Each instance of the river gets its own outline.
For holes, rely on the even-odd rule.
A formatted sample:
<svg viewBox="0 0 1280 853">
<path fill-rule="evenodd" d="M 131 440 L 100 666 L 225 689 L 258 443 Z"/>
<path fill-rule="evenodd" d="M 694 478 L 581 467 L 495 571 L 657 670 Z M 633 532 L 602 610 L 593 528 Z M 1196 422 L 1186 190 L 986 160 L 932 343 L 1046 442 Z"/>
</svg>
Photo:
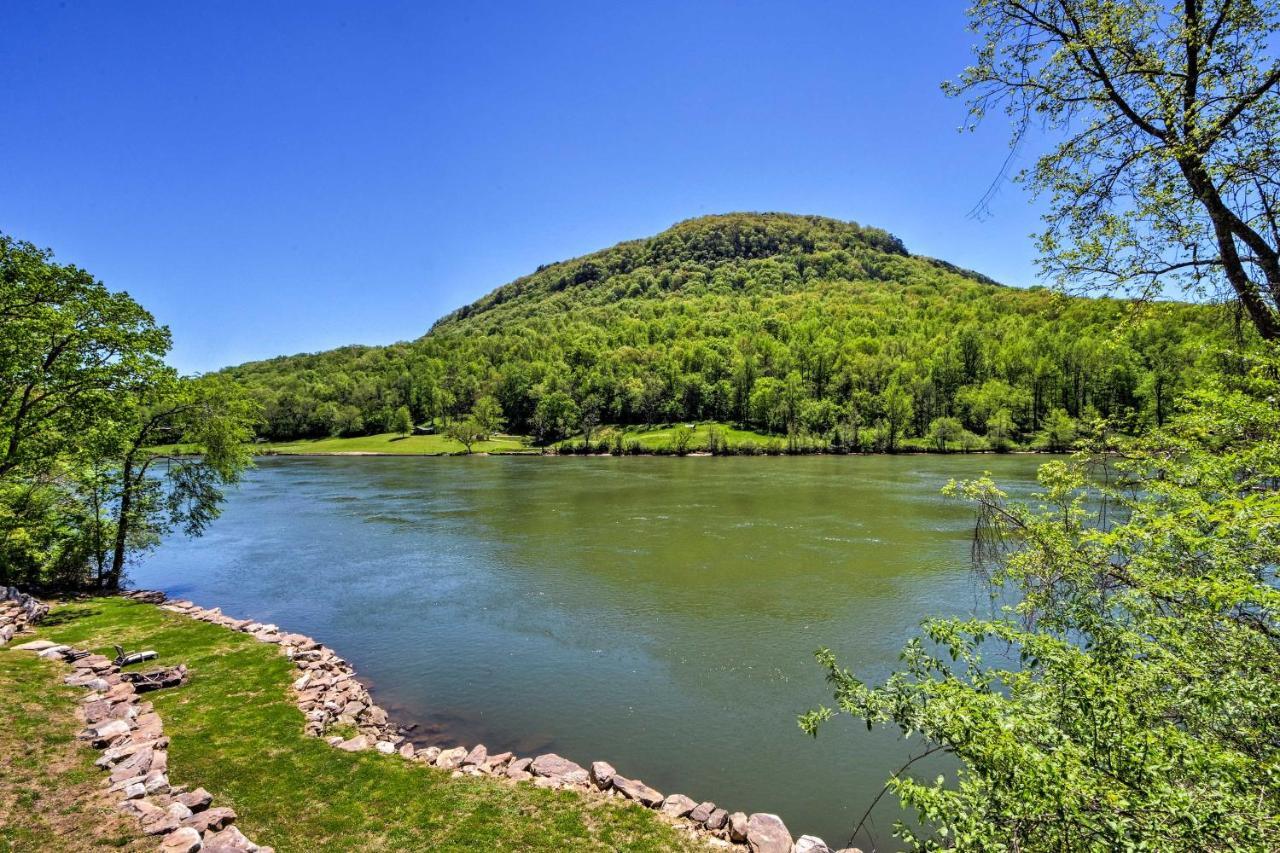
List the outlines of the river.
<svg viewBox="0 0 1280 853">
<path fill-rule="evenodd" d="M 873 456 L 748 458 L 264 458 L 228 496 L 223 514 L 200 540 L 174 535 L 132 570 L 132 582 L 314 636 L 344 655 L 371 684 L 375 699 L 401 721 L 416 723 L 419 742 L 476 744 L 526 755 L 552 750 L 584 764 L 601 759 L 667 793 L 679 792 L 735 810 L 777 812 L 796 836 L 812 832 L 839 848 L 887 775 L 918 745 L 848 720 L 835 720 L 813 741 L 797 728 L 796 715 L 831 698 L 812 651 L 830 645 L 844 664 L 873 679 L 886 676 L 924 615 L 990 611 L 968 563 L 972 508 L 938 495 L 945 481 L 990 472 L 1017 493 L 1029 490 L 1039 458 L 1022 456 Z M 876 812 L 875 836 L 884 842 L 897 810 L 888 796 Z"/>
</svg>

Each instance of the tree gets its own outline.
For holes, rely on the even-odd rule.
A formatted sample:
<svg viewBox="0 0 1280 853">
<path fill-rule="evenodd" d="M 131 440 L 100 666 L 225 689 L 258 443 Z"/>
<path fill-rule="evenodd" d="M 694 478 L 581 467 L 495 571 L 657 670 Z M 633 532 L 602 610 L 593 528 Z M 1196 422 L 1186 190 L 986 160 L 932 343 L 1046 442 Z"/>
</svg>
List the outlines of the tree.
<svg viewBox="0 0 1280 853">
<path fill-rule="evenodd" d="M 945 452 L 950 442 L 958 441 L 965 430 L 958 419 L 951 417 L 941 417 L 933 420 L 929 425 L 928 438 L 933 447 L 940 452 Z"/>
<path fill-rule="evenodd" d="M 481 429 L 486 439 L 490 436 L 500 431 L 504 425 L 502 407 L 492 395 L 482 395 L 476 402 L 471 412 L 471 417 Z"/>
<path fill-rule="evenodd" d="M 1101 448 L 1042 466 L 1040 507 L 1011 502 L 989 478 L 948 486 L 948 493 L 974 502 L 980 512 L 976 543 L 996 611 L 991 617 L 930 619 L 902 653 L 903 669 L 879 684 L 868 684 L 840 665 L 827 649 L 818 654 L 834 690 L 835 708 L 818 708 L 801 718 L 811 734 L 839 712 L 924 737 L 918 755 L 949 752 L 960 765 L 955 777 L 917 780 L 900 771 L 885 786 L 920 817 L 919 828 L 899 825 L 896 832 L 914 849 L 1054 851 L 1173 850 L 1268 850 L 1280 835 L 1280 742 L 1274 735 L 1280 725 L 1280 527 L 1280 408 L 1280 351 L 1252 359 L 1250 375 L 1197 392 L 1167 429 L 1109 452 Z"/>
<path fill-rule="evenodd" d="M 687 455 L 691 448 L 695 437 L 695 430 L 687 425 L 680 425 L 673 431 L 671 448 L 676 455 L 681 456 Z"/>
<path fill-rule="evenodd" d="M 986 420 L 986 436 L 991 448 L 997 452 L 1006 452 L 1012 444 L 1016 430 L 1016 426 L 1011 415 L 1007 409 L 998 409 Z"/>
<path fill-rule="evenodd" d="M 170 345 L 169 330 L 156 325 L 151 315 L 125 293 L 113 293 L 88 273 L 73 266 L 56 264 L 50 252 L 0 234 L 0 421 L 0 481 L 19 475 L 31 476 L 53 464 L 74 446 L 78 435 L 107 413 L 116 395 L 131 393 L 148 373 L 158 368 Z"/>
<path fill-rule="evenodd" d="M 464 445 L 466 455 L 471 454 L 474 444 L 485 439 L 485 433 L 483 428 L 474 417 L 470 415 L 464 418 L 455 419 L 446 427 L 446 435 Z"/>
<path fill-rule="evenodd" d="M 1168 283 L 1196 290 L 1224 278 L 1264 340 L 1280 339 L 1280 66 L 1275 36 L 1280 29 L 1280 5 L 1274 0 L 1186 0 L 1178 3 L 1126 0 L 974 0 L 971 25 L 981 38 L 975 61 L 947 90 L 967 97 L 974 125 L 993 109 L 1002 109 L 1014 120 L 1013 148 L 1023 145 L 1033 124 L 1065 133 L 1068 138 L 1019 175 L 1035 192 L 1050 199 L 1040 246 L 1044 269 L 1066 283 L 1090 282 L 1155 295 Z"/>
<path fill-rule="evenodd" d="M 896 449 L 898 440 L 908 422 L 912 419 L 914 411 L 910 396 L 894 379 L 881 394 L 879 402 L 883 413 L 883 426 L 885 449 L 891 452 Z"/>
<path fill-rule="evenodd" d="M 1069 450 L 1075 442 L 1077 434 L 1077 423 L 1062 409 L 1054 409 L 1044 423 L 1044 427 L 1039 436 L 1039 443 L 1046 449 L 1052 452 L 1063 452 Z"/>
<path fill-rule="evenodd" d="M 400 406 L 394 413 L 392 420 L 392 431 L 402 436 L 409 436 L 413 431 L 413 426 L 412 417 L 408 406 Z"/>
<path fill-rule="evenodd" d="M 227 377 L 181 378 L 169 367 L 152 374 L 134 398 L 123 400 L 116 417 L 97 426 L 86 448 L 85 459 L 95 474 L 96 493 L 93 500 L 99 528 L 111 530 L 109 556 L 102 553 L 104 542 L 94 545 L 100 587 L 110 590 L 118 589 L 129 557 L 156 545 L 162 535 L 179 526 L 188 536 L 199 536 L 219 514 L 223 487 L 234 484 L 251 461 L 249 446 L 260 409 Z M 151 450 L 157 445 L 177 445 L 188 453 Z"/>
<path fill-rule="evenodd" d="M 533 425 L 540 441 L 549 442 L 565 437 L 579 421 L 578 407 L 572 398 L 565 391 L 551 391 L 540 398 L 535 409 Z"/>
</svg>

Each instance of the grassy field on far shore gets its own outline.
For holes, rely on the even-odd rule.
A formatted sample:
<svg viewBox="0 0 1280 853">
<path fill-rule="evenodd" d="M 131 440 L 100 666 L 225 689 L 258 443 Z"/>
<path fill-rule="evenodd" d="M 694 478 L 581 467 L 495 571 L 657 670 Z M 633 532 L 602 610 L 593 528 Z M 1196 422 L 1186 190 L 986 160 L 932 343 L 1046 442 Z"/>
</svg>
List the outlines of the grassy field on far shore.
<svg viewBox="0 0 1280 853">
<path fill-rule="evenodd" d="M 445 455 L 463 453 L 466 448 L 459 442 L 442 434 L 401 436 L 392 432 L 374 435 L 344 438 L 310 439 L 279 443 L 266 443 L 257 445 L 256 450 L 261 453 L 285 455 L 311 454 L 370 453 L 400 455 Z M 518 437 L 501 435 L 472 445 L 472 453 L 487 453 L 539 452 L 537 448 L 531 448 Z"/>
<path fill-rule="evenodd" d="M 392 432 L 367 436 L 333 437 L 276 442 L 262 442 L 254 445 L 254 454 L 263 455 L 405 455 L 436 456 L 464 454 L 464 445 L 442 434 L 401 436 Z M 717 430 L 720 444 L 732 452 L 749 453 L 786 453 L 789 441 L 785 435 L 763 433 L 722 422 L 704 422 L 688 425 L 694 431 L 686 452 L 695 453 L 708 451 L 711 431 Z M 655 453 L 670 452 L 674 447 L 678 432 L 687 426 L 681 423 L 648 427 L 630 427 L 602 426 L 592 433 L 593 452 L 609 452 L 619 435 L 626 452 Z M 496 435 L 491 440 L 475 443 L 472 448 L 473 453 L 508 454 L 541 454 L 545 449 L 535 444 L 530 436 Z M 936 452 L 936 448 L 925 438 L 904 438 L 899 441 L 897 452 L 915 453 Z M 176 444 L 150 448 L 152 452 L 163 454 L 189 453 L 194 450 Z M 580 434 L 553 444 L 552 450 L 580 445 L 583 438 Z M 803 437 L 798 439 L 801 448 L 813 448 L 817 443 L 814 439 Z M 948 452 L 960 452 L 962 448 L 958 442 L 950 442 Z M 1010 450 L 1025 451 L 1029 447 L 1019 446 Z"/>
</svg>

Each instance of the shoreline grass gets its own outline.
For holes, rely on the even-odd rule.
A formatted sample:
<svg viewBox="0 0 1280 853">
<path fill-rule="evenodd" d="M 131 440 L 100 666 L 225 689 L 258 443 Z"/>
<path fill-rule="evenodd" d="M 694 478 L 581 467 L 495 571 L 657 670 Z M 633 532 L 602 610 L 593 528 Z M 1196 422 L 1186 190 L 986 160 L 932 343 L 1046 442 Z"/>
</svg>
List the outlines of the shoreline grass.
<svg viewBox="0 0 1280 853">
<path fill-rule="evenodd" d="M 294 670 L 276 648 L 230 630 L 120 598 L 93 598 L 56 608 L 37 635 L 111 654 L 111 643 L 158 650 L 161 664 L 188 663 L 192 676 L 185 686 L 149 694 L 171 739 L 171 782 L 210 789 L 218 804 L 235 808 L 241 829 L 258 843 L 272 845 L 279 851 L 507 850 L 514 851 L 605 850 L 680 851 L 700 848 L 651 812 L 635 807 L 486 778 L 450 778 L 448 772 L 378 753 L 345 753 L 303 733 L 303 717 L 288 693 Z M 57 693 L 57 675 L 26 668 L 15 677 L 27 692 Z M 0 678 L 16 665 L 21 653 L 0 649 Z M 14 821 L 24 822 L 27 810 L 20 804 Z"/>
<path fill-rule="evenodd" d="M 807 455 L 815 453 L 831 454 L 809 438 L 797 438 L 799 452 L 788 452 L 788 436 L 763 433 L 724 422 L 704 422 L 696 424 L 669 424 L 640 427 L 604 426 L 592 433 L 592 454 L 607 455 L 611 449 L 623 448 L 622 455 L 672 455 L 678 432 L 687 427 L 692 430 L 686 448 L 688 454 L 707 455 L 712 430 L 716 431 L 719 446 L 726 455 Z M 466 450 L 462 444 L 443 434 L 401 436 L 393 432 L 366 436 L 334 437 L 256 443 L 253 448 L 254 455 L 264 456 L 465 456 Z M 584 437 L 580 434 L 545 446 L 534 445 L 530 436 L 500 435 L 473 445 L 472 454 L 505 455 L 538 455 L 578 452 Z M 925 438 L 902 439 L 894 452 L 873 452 L 857 451 L 832 455 L 901 455 L 942 453 Z M 152 453 L 164 455 L 194 455 L 196 448 L 179 445 L 166 445 L 149 448 Z M 945 454 L 988 454 L 998 452 L 985 448 L 966 450 L 953 441 Z M 1009 448 L 1005 453 L 1040 453 L 1049 452 L 1020 445 Z"/>
</svg>

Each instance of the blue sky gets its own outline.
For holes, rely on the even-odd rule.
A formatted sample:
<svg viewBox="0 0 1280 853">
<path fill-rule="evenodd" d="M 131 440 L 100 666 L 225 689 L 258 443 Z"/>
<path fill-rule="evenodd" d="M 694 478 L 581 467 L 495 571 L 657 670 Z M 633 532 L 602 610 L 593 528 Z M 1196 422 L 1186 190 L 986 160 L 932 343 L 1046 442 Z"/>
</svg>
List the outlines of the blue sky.
<svg viewBox="0 0 1280 853">
<path fill-rule="evenodd" d="M 6 96 L 0 147 L 0 231 L 43 245 L 137 298 L 175 333 L 174 364 L 196 372 L 270 355 L 419 337 L 437 317 L 538 266 L 658 231 L 686 217 L 736 210 L 775 210 L 828 215 L 887 228 L 903 238 L 910 250 L 943 258 L 1014 284 L 1033 284 L 1035 212 L 1020 187 L 1005 186 L 984 222 L 966 217 L 1006 157 L 1006 124 L 998 116 L 974 134 L 958 134 L 965 108 L 938 88 L 970 58 L 963 0 L 912 4 L 751 2 L 595 3 L 9 3 L 0 29 L 0 76 Z"/>
</svg>

